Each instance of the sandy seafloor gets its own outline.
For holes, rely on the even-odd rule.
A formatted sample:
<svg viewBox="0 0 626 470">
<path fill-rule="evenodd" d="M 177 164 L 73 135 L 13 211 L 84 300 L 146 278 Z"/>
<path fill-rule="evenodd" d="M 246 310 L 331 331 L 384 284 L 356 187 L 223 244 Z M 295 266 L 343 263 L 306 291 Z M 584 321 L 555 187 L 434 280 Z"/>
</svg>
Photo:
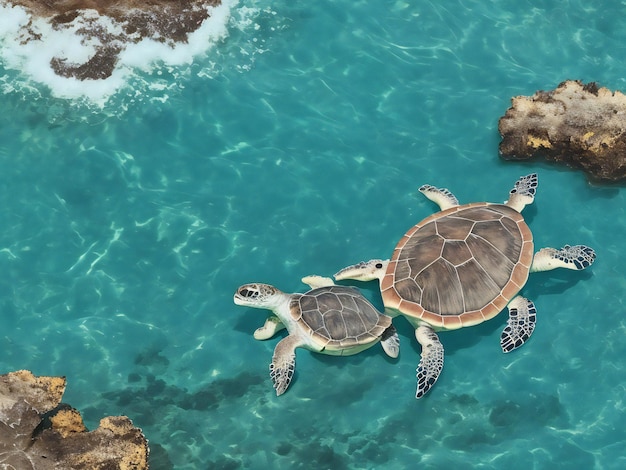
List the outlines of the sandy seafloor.
<svg viewBox="0 0 626 470">
<path fill-rule="evenodd" d="M 4 31 L 0 69 L 0 222 L 0 371 L 28 369 L 39 375 L 67 375 L 65 401 L 80 410 L 91 429 L 106 415 L 127 414 L 150 440 L 153 469 L 357 469 L 394 468 L 626 469 L 626 321 L 624 316 L 626 193 L 623 187 L 591 185 L 581 172 L 537 162 L 513 163 L 499 160 L 497 123 L 515 97 L 553 88 L 566 78 L 592 82 L 626 91 L 626 6 L 621 2 L 544 1 L 287 2 L 233 1 L 187 59 L 139 64 L 136 56 L 113 83 L 58 81 L 32 58 Z M 587 272 L 554 271 L 532 275 L 523 293 L 537 305 L 538 325 L 529 343 L 509 355 L 502 354 L 498 343 L 506 314 L 477 327 L 439 334 L 447 351 L 444 370 L 434 389 L 422 401 L 414 398 L 419 348 L 405 319 L 397 318 L 402 350 L 398 360 L 387 359 L 378 346 L 352 358 L 336 358 L 298 351 L 296 379 L 287 394 L 275 397 L 267 368 L 278 339 L 256 342 L 251 335 L 266 313 L 233 305 L 232 294 L 241 283 L 267 281 L 288 292 L 303 290 L 299 278 L 312 273 L 330 275 L 347 264 L 374 257 L 387 257 L 404 231 L 437 208 L 415 191 L 424 182 L 449 188 L 462 201 L 503 201 L 517 177 L 538 171 L 540 182 L 535 204 L 524 211 L 538 247 L 585 243 L 597 249 L 597 263 Z M 364 294 L 380 307 L 375 283 L 364 284 Z M 58 37 L 39 46 L 55 48 Z"/>
</svg>

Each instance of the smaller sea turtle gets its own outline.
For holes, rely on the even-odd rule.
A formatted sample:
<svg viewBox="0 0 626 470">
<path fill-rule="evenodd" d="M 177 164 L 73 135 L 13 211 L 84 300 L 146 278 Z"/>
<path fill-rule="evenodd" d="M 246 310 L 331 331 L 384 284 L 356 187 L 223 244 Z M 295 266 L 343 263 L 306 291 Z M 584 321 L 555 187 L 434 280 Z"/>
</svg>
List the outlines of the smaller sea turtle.
<svg viewBox="0 0 626 470">
<path fill-rule="evenodd" d="M 303 348 L 324 354 L 341 356 L 352 355 L 369 348 L 380 341 L 386 354 L 393 358 L 397 357 L 399 352 L 399 338 L 389 316 L 382 314 L 354 287 L 335 285 L 331 279 L 318 276 L 308 276 L 301 280 L 313 289 L 305 293 L 287 294 L 270 285 L 258 283 L 246 284 L 238 288 L 234 296 L 234 303 L 238 305 L 271 310 L 275 314 L 268 318 L 264 326 L 255 332 L 255 339 L 266 339 L 282 328 L 287 328 L 289 335 L 282 339 L 276 346 L 270 366 L 270 375 L 277 395 L 283 394 L 289 386 L 295 370 L 295 348 Z"/>
</svg>

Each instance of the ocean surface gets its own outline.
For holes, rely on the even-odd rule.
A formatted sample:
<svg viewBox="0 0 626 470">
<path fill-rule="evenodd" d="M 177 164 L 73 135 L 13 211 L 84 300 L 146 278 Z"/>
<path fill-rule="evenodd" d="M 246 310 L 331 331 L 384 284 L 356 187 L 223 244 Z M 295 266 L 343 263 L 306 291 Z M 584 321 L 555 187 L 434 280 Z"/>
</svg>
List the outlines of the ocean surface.
<svg viewBox="0 0 626 470">
<path fill-rule="evenodd" d="M 625 187 L 590 184 L 582 172 L 540 162 L 503 162 L 499 157 L 497 124 L 513 97 L 551 89 L 567 79 L 594 81 L 613 90 L 626 91 L 626 5 L 620 1 L 487 1 L 226 1 L 198 37 L 176 50 L 147 45 L 122 61 L 120 71 L 108 80 L 83 82 L 55 77 L 46 66 L 64 38 L 44 34 L 37 57 L 19 41 L 15 8 L 0 15 L 0 162 L 0 372 L 28 369 L 39 375 L 67 376 L 65 402 L 80 410 L 90 430 L 107 415 L 128 415 L 150 440 L 152 469 L 453 469 L 626 469 Z M 285 395 L 276 398 L 267 369 L 279 337 L 257 342 L 251 335 L 265 320 L 266 312 L 233 305 L 233 293 L 242 283 L 267 282 L 287 292 L 304 292 L 303 275 L 329 275 L 357 261 L 389 257 L 402 233 L 438 208 L 416 191 L 424 183 L 450 189 L 462 201 L 504 201 L 519 175 L 539 173 L 537 199 L 524 212 L 539 247 L 583 243 L 595 248 L 598 260 L 587 272 L 551 271 L 532 275 L 523 291 L 538 307 L 537 327 L 527 345 L 503 355 L 498 342 L 507 314 L 472 328 L 440 333 L 447 357 L 441 378 L 424 399 L 414 399 L 420 349 L 406 320 L 395 319 L 402 345 L 399 359 L 387 359 L 379 345 L 353 357 L 330 357 L 298 349 L 295 380 Z M 382 307 L 375 282 L 358 285 L 378 307 Z"/>
</svg>

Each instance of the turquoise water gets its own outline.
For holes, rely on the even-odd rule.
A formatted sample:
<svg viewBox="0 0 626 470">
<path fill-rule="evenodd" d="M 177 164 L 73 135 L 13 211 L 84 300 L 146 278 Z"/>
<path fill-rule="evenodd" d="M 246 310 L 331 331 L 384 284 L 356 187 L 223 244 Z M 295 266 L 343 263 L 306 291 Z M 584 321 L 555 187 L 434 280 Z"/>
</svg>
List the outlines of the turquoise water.
<svg viewBox="0 0 626 470">
<path fill-rule="evenodd" d="M 347 468 L 615 469 L 626 468 L 625 389 L 626 326 L 622 296 L 626 283 L 624 246 L 626 194 L 622 187 L 590 186 L 582 173 L 542 163 L 512 163 L 499 160 L 497 123 L 515 96 L 553 88 L 568 78 L 626 91 L 626 31 L 623 27 L 626 6 L 615 0 L 594 8 L 586 2 L 473 1 L 376 3 L 360 1 L 286 2 L 242 1 L 232 6 L 226 35 L 188 66 L 158 66 L 138 72 L 104 104 L 61 97 L 34 77 L 10 66 L 1 67 L 0 212 L 0 319 L 0 371 L 28 369 L 39 375 L 65 375 L 69 381 L 64 400 L 81 411 L 90 429 L 105 415 L 128 415 L 150 440 L 153 469 Z M 267 370 L 277 338 L 260 343 L 251 337 L 266 313 L 233 305 L 232 296 L 237 286 L 252 281 L 268 282 L 288 292 L 304 290 L 299 278 L 309 274 L 330 275 L 347 264 L 388 255 L 404 231 L 437 208 L 416 192 L 423 183 L 450 188 L 461 202 L 505 200 L 516 178 L 537 171 L 540 185 L 534 205 L 524 211 L 538 247 L 585 243 L 597 249 L 597 263 L 586 273 L 555 271 L 532 275 L 524 291 L 538 309 L 538 325 L 528 345 L 506 356 L 498 346 L 505 314 L 478 327 L 440 334 L 447 360 L 438 383 L 422 401 L 414 398 L 419 348 L 406 321 L 397 319 L 402 351 L 397 361 L 386 358 L 379 346 L 347 359 L 298 351 L 296 378 L 286 395 L 275 397 Z M 367 296 L 380 306 L 375 283 L 362 285 Z"/>
</svg>

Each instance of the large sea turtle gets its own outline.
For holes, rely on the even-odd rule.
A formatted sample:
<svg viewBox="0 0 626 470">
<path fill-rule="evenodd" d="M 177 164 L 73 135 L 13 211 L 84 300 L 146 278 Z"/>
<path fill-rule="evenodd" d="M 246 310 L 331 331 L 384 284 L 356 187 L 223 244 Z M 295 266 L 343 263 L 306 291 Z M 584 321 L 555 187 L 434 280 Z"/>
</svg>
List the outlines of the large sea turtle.
<svg viewBox="0 0 626 470">
<path fill-rule="evenodd" d="M 277 395 L 283 394 L 289 386 L 295 370 L 295 348 L 303 348 L 324 354 L 342 356 L 355 354 L 368 348 L 381 341 L 384 350 L 390 357 L 397 358 L 399 351 L 399 339 L 390 317 L 380 313 L 355 287 L 334 285 L 333 279 L 316 276 L 308 276 L 301 280 L 313 289 L 305 293 L 287 294 L 270 285 L 258 283 L 246 284 L 238 288 L 234 296 L 234 303 L 238 305 L 271 310 L 275 314 L 267 318 L 264 326 L 255 332 L 255 339 L 266 339 L 282 328 L 287 328 L 289 335 L 282 339 L 276 346 L 270 367 L 270 374 Z"/>
<path fill-rule="evenodd" d="M 335 280 L 353 279 L 365 281 L 379 279 L 385 313 L 391 316 L 404 315 L 415 328 L 415 335 L 422 348 L 421 359 L 417 369 L 417 398 L 422 397 L 436 381 L 443 367 L 444 350 L 435 331 L 450 330 L 476 325 L 495 316 L 508 305 L 509 319 L 500 339 L 503 352 L 509 352 L 522 345 L 531 335 L 535 327 L 536 311 L 533 302 L 516 295 L 526 283 L 529 273 L 560 268 L 579 270 L 589 267 L 595 260 L 595 250 L 583 245 L 565 246 L 561 249 L 543 248 L 534 255 L 532 234 L 520 211 L 533 201 L 537 185 L 537 174 L 532 174 L 519 179 L 511 191 L 508 201 L 503 204 L 483 202 L 460 205 L 454 195 L 446 189 L 425 185 L 419 189 L 426 197 L 438 204 L 441 210 L 423 220 L 409 230 L 398 243 L 390 260 L 377 259 L 347 267 L 335 274 Z"/>
</svg>

